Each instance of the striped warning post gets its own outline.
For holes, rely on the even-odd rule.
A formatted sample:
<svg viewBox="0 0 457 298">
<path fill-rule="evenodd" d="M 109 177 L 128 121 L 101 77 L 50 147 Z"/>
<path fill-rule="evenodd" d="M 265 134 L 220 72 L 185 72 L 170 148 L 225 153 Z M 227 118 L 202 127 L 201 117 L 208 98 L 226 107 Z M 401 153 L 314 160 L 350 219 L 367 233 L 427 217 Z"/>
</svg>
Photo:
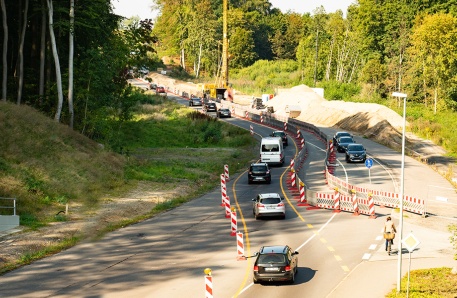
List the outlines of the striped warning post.
<svg viewBox="0 0 457 298">
<path fill-rule="evenodd" d="M 337 188 L 335 188 L 334 201 L 334 206 L 335 210 L 332 212 L 339 213 L 341 211 L 340 208 L 340 196 L 339 189 Z"/>
<path fill-rule="evenodd" d="M 264 116 L 262 114 L 260 117 L 260 121 L 263 125 L 264 120 Z"/>
<path fill-rule="evenodd" d="M 244 254 L 244 248 L 243 233 L 241 232 L 237 232 L 237 260 L 243 260 L 245 259 Z"/>
<path fill-rule="evenodd" d="M 329 143 L 329 152 L 333 152 L 334 149 L 334 145 L 332 140 L 330 140 Z"/>
<path fill-rule="evenodd" d="M 221 206 L 225 206 L 225 199 L 227 195 L 226 192 L 226 185 L 225 174 L 221 174 L 221 200 L 222 198 L 221 202 Z"/>
<path fill-rule="evenodd" d="M 296 186 L 296 174 L 294 169 L 292 169 L 291 182 L 291 186 L 294 187 Z"/>
<path fill-rule="evenodd" d="M 305 185 L 300 179 L 299 183 L 299 187 L 300 199 L 298 204 L 296 205 L 301 206 L 309 206 L 306 200 L 305 191 Z"/>
<path fill-rule="evenodd" d="M 231 214 L 231 236 L 236 236 L 237 226 L 237 219 L 236 212 L 235 208 L 233 208 Z"/>
<path fill-rule="evenodd" d="M 235 109 L 233 105 L 231 108 L 231 113 L 233 117 L 235 114 Z"/>
<path fill-rule="evenodd" d="M 249 117 L 249 113 L 247 110 L 245 113 L 245 118 L 248 119 Z"/>
<path fill-rule="evenodd" d="M 369 209 L 369 218 L 374 219 L 376 218 L 375 211 L 373 195 L 372 193 L 368 193 Z"/>
<path fill-rule="evenodd" d="M 213 289 L 212 276 L 210 275 L 206 275 L 205 278 L 205 298 L 213 298 Z"/>
<path fill-rule="evenodd" d="M 290 166 L 291 172 L 293 170 L 295 165 L 295 161 L 293 157 L 290 162 Z"/>
<path fill-rule="evenodd" d="M 353 212 L 354 210 L 353 215 L 357 216 L 359 215 L 359 211 L 357 197 L 356 192 L 353 188 L 351 191 L 352 195 L 353 210 Z"/>
<path fill-rule="evenodd" d="M 254 130 L 252 125 L 250 125 L 250 134 L 253 135 L 254 134 Z"/>
<path fill-rule="evenodd" d="M 228 164 L 226 164 L 224 165 L 224 169 L 225 177 L 226 181 L 229 181 L 230 180 L 229 175 L 229 168 Z"/>
<path fill-rule="evenodd" d="M 229 196 L 226 196 L 225 201 L 225 216 L 226 218 L 230 218 L 231 217 L 230 212 L 231 208 L 230 210 L 230 200 Z"/>
<path fill-rule="evenodd" d="M 284 131 L 287 131 L 287 124 L 288 123 L 284 122 Z"/>
<path fill-rule="evenodd" d="M 301 149 L 303 149 L 305 144 L 305 141 L 303 137 L 301 140 Z"/>
<path fill-rule="evenodd" d="M 296 139 L 298 140 L 300 137 L 301 136 L 300 131 L 301 130 L 297 129 Z"/>
</svg>

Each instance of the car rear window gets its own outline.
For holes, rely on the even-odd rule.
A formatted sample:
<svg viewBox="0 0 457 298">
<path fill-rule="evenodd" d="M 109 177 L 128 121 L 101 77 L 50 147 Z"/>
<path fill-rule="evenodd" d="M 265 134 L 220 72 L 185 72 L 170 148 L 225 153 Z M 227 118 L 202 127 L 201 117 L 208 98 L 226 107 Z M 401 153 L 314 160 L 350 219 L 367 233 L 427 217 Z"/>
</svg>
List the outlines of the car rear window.
<svg viewBox="0 0 457 298">
<path fill-rule="evenodd" d="M 285 261 L 285 256 L 282 254 L 263 254 L 259 256 L 258 264 L 259 263 L 284 263 Z"/>
<path fill-rule="evenodd" d="M 279 145 L 275 144 L 265 144 L 267 145 L 262 145 L 262 152 L 279 152 Z"/>
<path fill-rule="evenodd" d="M 263 198 L 261 201 L 262 204 L 279 204 L 281 201 L 281 199 L 277 197 L 274 197 L 270 198 Z"/>
<path fill-rule="evenodd" d="M 258 165 L 256 166 L 252 166 L 252 171 L 258 172 L 262 171 L 265 172 L 267 171 L 267 167 L 263 165 Z"/>
</svg>

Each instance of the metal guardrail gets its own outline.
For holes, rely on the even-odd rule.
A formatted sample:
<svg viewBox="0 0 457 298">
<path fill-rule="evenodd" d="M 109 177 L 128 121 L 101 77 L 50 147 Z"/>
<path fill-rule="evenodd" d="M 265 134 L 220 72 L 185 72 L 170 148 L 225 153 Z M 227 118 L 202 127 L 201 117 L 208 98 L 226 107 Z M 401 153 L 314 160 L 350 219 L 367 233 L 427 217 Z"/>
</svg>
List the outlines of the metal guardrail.
<svg viewBox="0 0 457 298">
<path fill-rule="evenodd" d="M 13 201 L 13 205 L 11 206 L 6 206 L 0 205 L 0 209 L 13 209 L 13 215 L 16 216 L 16 198 L 6 198 L 0 197 L 0 202 L 4 201 L 2 200 L 9 201 Z"/>
</svg>

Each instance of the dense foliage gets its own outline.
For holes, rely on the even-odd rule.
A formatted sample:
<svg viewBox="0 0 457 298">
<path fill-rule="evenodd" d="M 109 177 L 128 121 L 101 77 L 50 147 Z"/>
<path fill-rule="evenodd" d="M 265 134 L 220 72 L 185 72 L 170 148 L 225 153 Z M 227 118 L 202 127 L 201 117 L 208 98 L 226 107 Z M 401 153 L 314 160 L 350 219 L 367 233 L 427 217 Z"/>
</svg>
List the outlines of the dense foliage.
<svg viewBox="0 0 457 298">
<path fill-rule="evenodd" d="M 457 8 L 455 1 L 358 0 L 344 12 L 327 13 L 322 6 L 309 13 L 301 15 L 293 12 L 283 12 L 274 8 L 268 0 L 228 0 L 229 83 L 238 89 L 246 83 L 241 79 L 248 70 L 255 83 L 250 92 L 270 92 L 278 87 L 302 84 L 326 88 L 326 99 L 344 99 L 383 103 L 388 101 L 393 91 L 408 93 L 408 100 L 435 114 L 457 109 Z M 57 103 L 59 81 L 51 49 L 50 32 L 54 31 L 61 72 L 64 97 L 62 116 L 56 119 L 99 141 L 113 133 L 110 126 L 103 125 L 105 118 L 124 122 L 131 117 L 131 108 L 137 99 L 125 82 L 128 70 L 144 67 L 154 68 L 161 65 L 161 58 L 168 56 L 180 68 L 175 73 L 188 73 L 196 78 L 210 79 L 220 74 L 222 44 L 223 0 L 150 0 L 160 12 L 156 20 L 123 19 L 112 13 L 111 0 L 75 0 L 75 23 L 71 24 L 69 14 L 71 0 L 19 0 L 15 1 L 2 1 L 2 28 L 0 35 L 2 42 L 2 100 L 33 106 L 51 117 L 60 109 Z M 74 54 L 74 127 L 70 97 L 70 38 L 73 34 L 75 38 Z M 49 24 L 49 3 L 53 3 L 53 24 Z M 271 61 L 282 61 L 277 69 L 267 66 Z"/>
</svg>

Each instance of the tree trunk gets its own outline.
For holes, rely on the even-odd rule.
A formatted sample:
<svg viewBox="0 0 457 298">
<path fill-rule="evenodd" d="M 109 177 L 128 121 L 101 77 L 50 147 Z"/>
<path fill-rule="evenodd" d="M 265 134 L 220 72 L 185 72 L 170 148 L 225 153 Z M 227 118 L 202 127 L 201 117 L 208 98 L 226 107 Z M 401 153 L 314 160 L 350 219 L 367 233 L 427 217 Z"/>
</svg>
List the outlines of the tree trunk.
<svg viewBox="0 0 457 298">
<path fill-rule="evenodd" d="M 60 63 L 58 55 L 53 27 L 53 5 L 52 0 L 47 0 L 48 7 L 49 21 L 49 29 L 53 55 L 55 66 L 58 96 L 58 102 L 55 117 L 56 122 L 60 122 L 63 101 L 62 82 L 61 76 Z"/>
<path fill-rule="evenodd" d="M 196 78 L 200 77 L 199 76 L 199 72 L 201 63 L 202 51 L 202 44 L 200 41 L 200 44 L 198 58 L 197 66 L 196 71 Z"/>
<path fill-rule="evenodd" d="M 6 8 L 4 0 L 0 0 L 1 10 L 2 10 L 3 30 L 3 41 L 2 62 L 2 100 L 5 101 L 7 100 L 7 67 L 8 63 L 7 59 L 8 39 L 8 29 L 6 12 Z"/>
<path fill-rule="evenodd" d="M 25 0 L 24 14 L 23 23 L 22 27 L 19 47 L 18 51 L 19 67 L 19 72 L 18 76 L 19 78 L 18 83 L 18 87 L 17 104 L 20 105 L 21 103 L 22 94 L 24 81 L 24 70 L 23 72 L 24 67 L 23 50 L 24 46 L 25 36 L 27 25 L 27 16 L 28 10 L 29 0 Z"/>
<path fill-rule="evenodd" d="M 69 46 L 69 71 L 68 94 L 68 105 L 70 117 L 70 122 L 69 124 L 72 129 L 73 127 L 74 120 L 73 97 L 73 67 L 74 45 L 74 0 L 70 0 L 70 23 Z"/>
<path fill-rule="evenodd" d="M 39 82 L 39 94 L 40 98 L 43 97 L 44 93 L 45 71 L 45 64 L 46 42 L 46 8 L 44 0 L 42 0 L 42 14 L 41 33 L 40 54 L 40 62 L 39 77 L 40 75 Z"/>
<path fill-rule="evenodd" d="M 330 81 L 331 69 L 332 58 L 335 41 L 335 37 L 333 37 L 331 43 L 330 47 L 330 51 L 327 64 L 326 73 L 325 77 L 326 81 Z"/>
</svg>

